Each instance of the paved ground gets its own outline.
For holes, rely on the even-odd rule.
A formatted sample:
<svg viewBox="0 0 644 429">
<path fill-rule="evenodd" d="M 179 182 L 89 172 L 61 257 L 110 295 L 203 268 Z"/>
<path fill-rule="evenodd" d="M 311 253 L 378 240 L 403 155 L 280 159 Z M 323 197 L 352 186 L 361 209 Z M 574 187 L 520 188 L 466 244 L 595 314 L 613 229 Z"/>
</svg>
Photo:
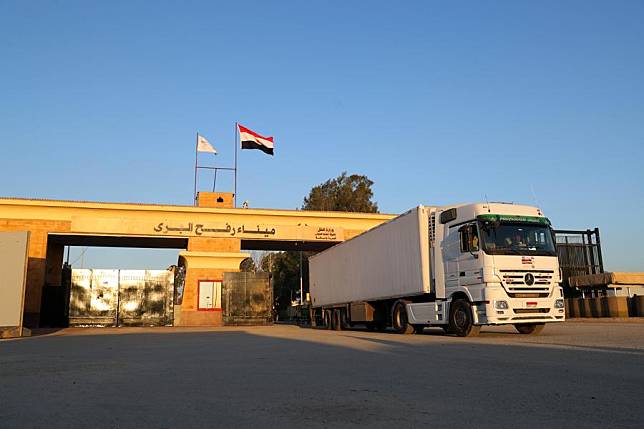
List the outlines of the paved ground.
<svg viewBox="0 0 644 429">
<path fill-rule="evenodd" d="M 548 326 L 541 337 L 520 336 L 509 329 L 488 329 L 476 340 L 444 336 L 437 330 L 427 330 L 424 335 L 405 336 L 357 331 L 333 332 L 288 326 L 212 329 L 207 330 L 150 328 L 67 330 L 32 338 L 0 342 L 0 427 L 274 427 L 422 427 L 644 427 L 644 323 L 608 322 L 568 323 Z"/>
</svg>

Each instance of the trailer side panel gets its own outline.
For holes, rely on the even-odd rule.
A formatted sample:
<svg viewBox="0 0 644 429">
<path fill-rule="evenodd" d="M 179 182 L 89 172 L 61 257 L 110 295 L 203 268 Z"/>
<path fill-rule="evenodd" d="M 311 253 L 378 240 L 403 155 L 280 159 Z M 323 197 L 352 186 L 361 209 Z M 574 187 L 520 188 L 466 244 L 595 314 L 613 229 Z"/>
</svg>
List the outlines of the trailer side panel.
<svg viewBox="0 0 644 429">
<path fill-rule="evenodd" d="M 368 301 L 417 295 L 429 292 L 429 266 L 427 208 L 421 206 L 413 209 L 406 213 L 359 236 L 340 244 L 310 258 L 310 289 L 313 306 L 325 306 L 360 301 Z"/>
</svg>

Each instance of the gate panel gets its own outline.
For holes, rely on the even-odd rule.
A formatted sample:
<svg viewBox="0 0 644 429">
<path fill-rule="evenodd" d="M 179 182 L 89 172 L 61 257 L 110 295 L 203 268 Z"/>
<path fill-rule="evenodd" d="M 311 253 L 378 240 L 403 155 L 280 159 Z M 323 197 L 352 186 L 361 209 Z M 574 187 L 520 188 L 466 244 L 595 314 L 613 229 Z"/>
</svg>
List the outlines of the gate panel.
<svg viewBox="0 0 644 429">
<path fill-rule="evenodd" d="M 164 270 L 146 270 L 143 285 L 143 291 L 141 301 L 141 313 L 140 324 L 148 326 L 172 326 L 173 320 L 174 273 Z"/>
<path fill-rule="evenodd" d="M 91 279 L 92 271 L 88 269 L 72 269 L 69 311 L 69 322 L 70 326 L 74 325 L 77 319 L 87 317 L 90 308 L 91 286 Z"/>
<path fill-rule="evenodd" d="M 224 280 L 222 286 L 222 314 L 224 325 L 264 325 L 272 323 L 272 290 L 269 279 L 268 273 L 237 272 L 233 273 L 224 273 Z"/>
<path fill-rule="evenodd" d="M 119 326 L 134 326 L 139 325 L 142 315 L 142 304 L 145 282 L 145 270 L 121 270 L 119 276 L 119 318 L 118 322 Z"/>
<path fill-rule="evenodd" d="M 70 326 L 116 326 L 118 290 L 119 275 L 117 270 L 72 270 L 72 288 L 70 296 L 70 314 L 69 321 Z"/>
<path fill-rule="evenodd" d="M 104 270 L 74 269 L 72 273 L 72 285 L 70 297 L 70 303 L 69 322 L 70 326 L 172 326 L 173 319 L 174 276 L 172 272 L 164 270 Z"/>
</svg>

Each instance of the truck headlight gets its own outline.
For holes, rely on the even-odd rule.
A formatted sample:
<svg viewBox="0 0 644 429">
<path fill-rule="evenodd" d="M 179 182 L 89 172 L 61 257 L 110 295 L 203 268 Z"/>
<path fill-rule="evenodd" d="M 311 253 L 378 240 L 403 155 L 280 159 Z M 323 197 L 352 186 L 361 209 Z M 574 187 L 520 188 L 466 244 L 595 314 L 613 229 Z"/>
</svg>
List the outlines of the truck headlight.
<svg viewBox="0 0 644 429">
<path fill-rule="evenodd" d="M 509 307 L 507 301 L 503 300 L 494 300 L 494 308 L 497 309 L 508 309 Z"/>
<path fill-rule="evenodd" d="M 562 299 L 556 299 L 554 304 L 554 308 L 556 308 L 560 309 L 565 307 L 564 300 Z"/>
</svg>

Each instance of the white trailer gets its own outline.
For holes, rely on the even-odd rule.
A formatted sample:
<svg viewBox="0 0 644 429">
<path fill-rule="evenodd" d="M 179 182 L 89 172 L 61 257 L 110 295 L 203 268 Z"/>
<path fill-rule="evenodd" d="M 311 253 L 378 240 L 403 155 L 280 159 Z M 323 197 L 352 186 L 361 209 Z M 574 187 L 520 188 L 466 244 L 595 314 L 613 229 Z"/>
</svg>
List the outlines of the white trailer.
<svg viewBox="0 0 644 429">
<path fill-rule="evenodd" d="M 371 329 L 385 329 L 388 325 L 401 333 L 420 332 L 425 326 L 439 326 L 460 336 L 476 335 L 482 325 L 513 324 L 520 333 L 538 333 L 547 322 L 563 321 L 565 315 L 559 268 L 550 222 L 537 207 L 498 203 L 480 203 L 443 207 L 419 206 L 373 229 L 309 258 L 311 306 L 328 329 L 340 329 L 362 323 Z"/>
</svg>

